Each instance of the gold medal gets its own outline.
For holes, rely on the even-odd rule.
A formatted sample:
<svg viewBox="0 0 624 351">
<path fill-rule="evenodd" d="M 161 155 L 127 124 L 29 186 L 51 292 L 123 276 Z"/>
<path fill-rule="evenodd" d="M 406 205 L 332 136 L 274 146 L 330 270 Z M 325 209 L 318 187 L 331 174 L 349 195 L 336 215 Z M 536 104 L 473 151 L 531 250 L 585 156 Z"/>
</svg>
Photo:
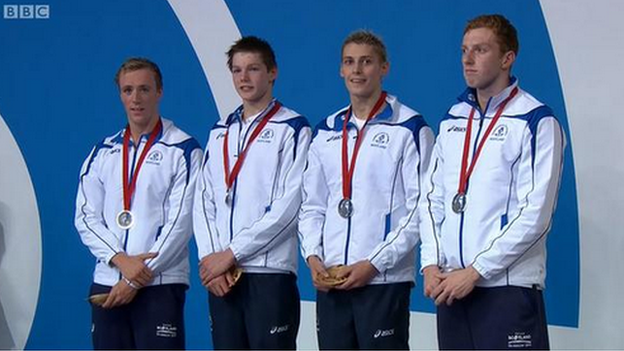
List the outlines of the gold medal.
<svg viewBox="0 0 624 351">
<path fill-rule="evenodd" d="M 336 265 L 338 266 L 334 266 L 330 267 L 326 270 L 329 275 L 329 277 L 325 277 L 321 276 L 320 279 L 321 280 L 326 284 L 332 286 L 336 286 L 341 284 L 345 282 L 347 279 L 346 277 L 338 278 L 337 276 L 341 269 L 342 270 L 344 266 L 342 265 Z"/>
</svg>

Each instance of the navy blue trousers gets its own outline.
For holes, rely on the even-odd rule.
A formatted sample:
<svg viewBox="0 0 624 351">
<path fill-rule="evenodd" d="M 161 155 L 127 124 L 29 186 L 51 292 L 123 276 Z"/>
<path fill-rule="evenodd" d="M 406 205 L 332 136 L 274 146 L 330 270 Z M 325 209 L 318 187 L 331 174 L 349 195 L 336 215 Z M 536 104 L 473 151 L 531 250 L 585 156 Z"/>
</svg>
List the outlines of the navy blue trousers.
<svg viewBox="0 0 624 351">
<path fill-rule="evenodd" d="M 135 297 L 129 304 L 110 309 L 105 309 L 92 305 L 92 336 L 93 346 L 95 350 L 108 349 L 185 349 L 184 311 L 185 295 L 188 287 L 183 284 L 167 284 L 141 288 Z M 90 295 L 110 292 L 112 287 L 94 284 L 90 288 Z"/>
<path fill-rule="evenodd" d="M 371 285 L 346 291 L 333 289 L 326 293 L 317 291 L 317 331 L 320 350 L 335 349 L 382 349 L 409 350 L 409 306 L 412 283 L 407 282 L 393 284 Z"/>
<path fill-rule="evenodd" d="M 214 349 L 220 350 L 225 349 L 275 349 L 296 349 L 296 339 L 300 322 L 300 298 L 295 274 L 272 274 L 244 273 L 230 292 L 223 297 L 218 297 L 209 292 L 209 302 L 213 343 Z"/>
<path fill-rule="evenodd" d="M 549 340 L 542 291 L 535 288 L 527 288 L 511 286 L 484 288 L 476 287 L 466 298 L 453 302 L 452 306 L 440 305 L 437 309 L 438 341 L 440 350 L 465 349 L 549 349 Z"/>
</svg>

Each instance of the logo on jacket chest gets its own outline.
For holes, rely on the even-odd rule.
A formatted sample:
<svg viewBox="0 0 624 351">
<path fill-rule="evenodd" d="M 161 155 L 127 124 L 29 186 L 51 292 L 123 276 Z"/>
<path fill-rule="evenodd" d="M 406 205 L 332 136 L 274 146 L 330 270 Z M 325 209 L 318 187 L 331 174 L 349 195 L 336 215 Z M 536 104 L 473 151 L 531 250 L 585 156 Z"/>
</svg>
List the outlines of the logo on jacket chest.
<svg viewBox="0 0 624 351">
<path fill-rule="evenodd" d="M 466 132 L 466 127 L 464 126 L 459 126 L 453 125 L 447 129 L 447 132 Z"/>
<path fill-rule="evenodd" d="M 509 130 L 507 126 L 503 124 L 495 127 L 491 135 L 490 139 L 494 141 L 503 141 L 505 140 Z"/>
<path fill-rule="evenodd" d="M 265 143 L 271 143 L 274 137 L 274 131 L 271 129 L 266 129 L 262 131 L 257 140 L 258 142 Z"/>
<path fill-rule="evenodd" d="M 341 134 L 337 134 L 335 135 L 334 135 L 330 137 L 325 141 L 328 142 L 332 142 L 330 141 L 340 140 L 342 139 L 342 135 Z"/>
<path fill-rule="evenodd" d="M 390 141 L 390 137 L 388 133 L 384 132 L 378 132 L 373 138 L 371 143 L 371 147 L 376 147 L 386 149 Z"/>
<path fill-rule="evenodd" d="M 164 157 L 161 151 L 157 150 L 153 150 L 147 156 L 145 161 L 147 164 L 160 165 Z"/>
</svg>

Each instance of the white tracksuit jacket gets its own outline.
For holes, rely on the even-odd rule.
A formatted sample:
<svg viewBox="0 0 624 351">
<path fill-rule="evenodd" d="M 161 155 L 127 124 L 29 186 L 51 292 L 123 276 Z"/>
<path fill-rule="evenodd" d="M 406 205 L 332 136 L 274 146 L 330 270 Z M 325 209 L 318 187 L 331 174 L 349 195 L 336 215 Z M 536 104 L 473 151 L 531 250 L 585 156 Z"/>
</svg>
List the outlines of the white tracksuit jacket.
<svg viewBox="0 0 624 351">
<path fill-rule="evenodd" d="M 308 121 L 296 112 L 282 106 L 278 112 L 273 116 L 249 149 L 239 174 L 233 186 L 233 204 L 230 208 L 225 202 L 226 194 L 223 155 L 223 144 L 226 127 L 229 131 L 229 167 L 233 168 L 239 154 L 247 144 L 252 133 L 264 114 L 273 108 L 274 100 L 252 124 L 249 128 L 243 128 L 241 121 L 242 106 L 226 118 L 217 122 L 211 130 L 196 192 L 194 208 L 194 230 L 200 259 L 211 253 L 231 249 L 239 267 L 248 272 L 297 272 L 298 255 L 297 244 L 297 216 L 301 201 L 301 186 L 303 170 L 311 136 L 311 130 Z"/>
<path fill-rule="evenodd" d="M 489 101 L 485 113 L 481 112 L 476 101 L 474 89 L 467 89 L 442 122 L 424 185 L 421 203 L 421 266 L 437 265 L 446 271 L 473 266 L 482 277 L 476 285 L 487 287 L 508 285 L 530 287 L 534 285 L 544 288 L 546 255 L 546 235 L 550 228 L 559 188 L 565 142 L 564 134 L 552 110 L 522 90 L 509 102 L 487 140 L 468 183 L 466 211 L 462 214 L 455 214 L 451 208 L 452 198 L 457 194 L 465 133 L 470 111 L 475 108 L 470 144 L 469 161 L 471 161 L 477 145 L 500 105 L 518 84 L 514 77 L 511 85 Z"/>
<path fill-rule="evenodd" d="M 145 261 L 155 275 L 150 285 L 181 283 L 189 286 L 188 242 L 192 234 L 191 214 L 195 183 L 202 157 L 201 149 L 196 140 L 179 129 L 170 120 L 162 119 L 163 128 L 148 153 L 141 168 L 132 200 L 131 210 L 135 218 L 135 226 L 125 231 L 116 225 L 116 216 L 123 208 L 122 162 L 124 129 L 96 145 L 82 167 L 76 203 L 75 225 L 83 242 L 97 259 L 94 275 L 94 283 L 113 286 L 121 279 L 120 271 L 109 262 L 116 253 L 123 252 L 132 255 L 157 251 L 158 257 Z M 149 133 L 141 137 L 138 148 L 130 141 L 128 162 L 130 170 L 134 170 L 138 159 L 148 139 Z"/>
<path fill-rule="evenodd" d="M 330 116 L 317 126 L 308 157 L 308 163 L 304 176 L 304 196 L 299 225 L 302 255 L 307 259 L 310 255 L 317 255 L 327 267 L 340 264 L 351 264 L 368 259 L 380 273 L 369 284 L 379 284 L 415 281 L 415 247 L 419 239 L 417 208 L 421 185 L 421 174 L 426 170 L 434 139 L 433 133 L 420 114 L 400 103 L 394 96 L 387 95 L 385 109 L 370 121 L 364 131 L 364 138 L 357 158 L 352 184 L 353 216 L 347 219 L 340 216 L 337 209 L 339 202 L 343 198 L 341 158 L 342 130 L 346 108 Z M 357 136 L 360 132 L 351 120 L 348 125 L 348 135 L 349 165 Z"/>
</svg>

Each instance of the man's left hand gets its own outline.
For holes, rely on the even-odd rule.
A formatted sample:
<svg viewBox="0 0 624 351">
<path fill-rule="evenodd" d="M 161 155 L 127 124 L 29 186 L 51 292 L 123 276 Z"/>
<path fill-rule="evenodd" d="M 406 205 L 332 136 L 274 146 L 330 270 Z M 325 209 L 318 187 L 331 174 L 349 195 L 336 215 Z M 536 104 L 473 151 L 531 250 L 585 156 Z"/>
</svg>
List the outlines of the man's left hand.
<svg viewBox="0 0 624 351">
<path fill-rule="evenodd" d="M 341 278 L 346 277 L 347 279 L 345 282 L 335 287 L 337 289 L 344 290 L 348 290 L 365 286 L 379 273 L 375 267 L 371 264 L 369 260 L 363 260 L 365 261 L 360 261 L 354 264 L 345 266 L 341 268 L 340 273 L 336 278 Z"/>
<path fill-rule="evenodd" d="M 444 273 L 441 275 L 443 280 L 436 288 L 431 295 L 435 300 L 435 304 L 438 305 L 445 303 L 449 306 L 456 300 L 462 299 L 472 291 L 480 277 L 479 273 L 471 266 L 464 269 L 453 271 L 449 273 Z"/>
<path fill-rule="evenodd" d="M 200 275 L 203 285 L 206 286 L 211 281 L 227 272 L 235 265 L 236 261 L 233 252 L 228 248 L 227 250 L 210 254 L 202 258 L 200 265 Z"/>
</svg>

